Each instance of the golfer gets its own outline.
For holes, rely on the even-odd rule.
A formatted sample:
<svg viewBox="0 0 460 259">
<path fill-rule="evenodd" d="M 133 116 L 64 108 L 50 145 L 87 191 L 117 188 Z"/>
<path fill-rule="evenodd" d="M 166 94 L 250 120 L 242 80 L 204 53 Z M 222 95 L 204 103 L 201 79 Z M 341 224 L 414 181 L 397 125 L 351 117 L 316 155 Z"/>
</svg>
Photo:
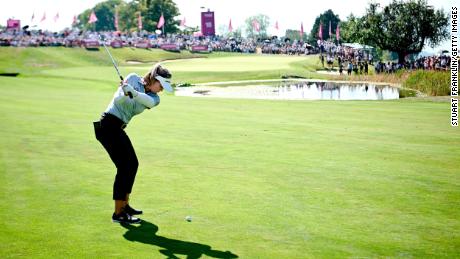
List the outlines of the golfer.
<svg viewBox="0 0 460 259">
<path fill-rule="evenodd" d="M 129 74 L 115 93 L 112 100 L 103 114 L 100 120 L 94 123 L 96 138 L 103 146 L 106 150 L 117 169 L 113 189 L 113 199 L 115 202 L 115 210 L 112 216 L 112 221 L 122 223 L 138 223 L 142 220 L 132 216 L 142 214 L 142 211 L 132 208 L 129 204 L 129 198 L 134 182 L 138 167 L 138 160 L 131 142 L 124 129 L 133 117 L 148 109 L 155 107 L 159 104 L 160 99 L 157 93 L 161 92 L 163 89 L 169 92 L 173 91 L 170 82 L 171 75 L 168 70 L 157 64 L 143 78 L 133 73 Z"/>
</svg>

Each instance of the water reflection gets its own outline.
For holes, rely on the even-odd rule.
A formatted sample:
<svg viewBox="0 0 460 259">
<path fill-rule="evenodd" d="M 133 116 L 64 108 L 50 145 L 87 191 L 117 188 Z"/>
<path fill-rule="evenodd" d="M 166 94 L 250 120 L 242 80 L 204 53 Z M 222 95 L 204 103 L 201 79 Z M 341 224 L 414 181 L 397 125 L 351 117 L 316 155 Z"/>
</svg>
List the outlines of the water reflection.
<svg viewBox="0 0 460 259">
<path fill-rule="evenodd" d="M 399 99 L 399 93 L 398 88 L 386 85 L 379 85 L 367 83 L 332 82 L 311 81 L 307 82 L 279 82 L 270 84 L 258 85 L 230 86 L 207 86 L 189 87 L 177 88 L 176 95 L 181 96 L 214 97 L 237 98 L 268 99 L 293 100 L 378 100 Z"/>
</svg>

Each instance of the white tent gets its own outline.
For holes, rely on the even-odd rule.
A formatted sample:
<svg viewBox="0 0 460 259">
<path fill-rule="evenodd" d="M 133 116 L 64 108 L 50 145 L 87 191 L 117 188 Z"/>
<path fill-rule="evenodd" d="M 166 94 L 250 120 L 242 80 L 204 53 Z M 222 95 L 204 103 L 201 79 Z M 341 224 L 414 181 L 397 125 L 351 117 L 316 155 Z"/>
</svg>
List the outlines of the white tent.
<svg viewBox="0 0 460 259">
<path fill-rule="evenodd" d="M 364 45 L 357 43 L 342 43 L 341 45 L 348 47 L 350 47 L 356 49 L 368 49 L 370 50 L 375 48 L 373 47 L 368 45 Z"/>
</svg>

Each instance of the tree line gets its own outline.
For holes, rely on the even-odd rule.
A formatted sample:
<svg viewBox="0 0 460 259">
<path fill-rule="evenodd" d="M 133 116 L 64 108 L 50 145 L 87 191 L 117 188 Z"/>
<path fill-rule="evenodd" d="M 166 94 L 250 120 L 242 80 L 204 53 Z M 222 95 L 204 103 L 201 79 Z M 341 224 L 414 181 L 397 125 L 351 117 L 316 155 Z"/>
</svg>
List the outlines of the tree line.
<svg viewBox="0 0 460 259">
<path fill-rule="evenodd" d="M 179 15 L 180 15 L 179 11 L 175 3 L 171 0 L 135 0 L 128 2 L 121 0 L 108 0 L 97 4 L 93 8 L 85 10 L 85 11 L 78 15 L 78 19 L 74 27 L 84 30 L 107 31 L 115 31 L 115 14 L 118 13 L 118 29 L 121 31 L 134 31 L 138 30 L 138 17 L 141 16 L 142 29 L 147 31 L 154 32 L 157 28 L 157 24 L 162 14 L 165 20 L 164 29 L 164 33 L 175 33 L 179 31 L 178 27 L 179 22 L 173 19 Z M 94 11 L 98 21 L 92 24 L 88 23 L 90 14 Z"/>
</svg>

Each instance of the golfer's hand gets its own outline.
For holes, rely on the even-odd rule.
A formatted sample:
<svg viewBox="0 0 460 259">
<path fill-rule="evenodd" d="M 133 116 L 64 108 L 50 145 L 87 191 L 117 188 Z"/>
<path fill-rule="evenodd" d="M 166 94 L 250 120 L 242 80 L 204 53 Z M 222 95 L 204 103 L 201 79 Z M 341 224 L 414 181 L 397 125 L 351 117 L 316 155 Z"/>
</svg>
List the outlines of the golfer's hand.
<svg viewBox="0 0 460 259">
<path fill-rule="evenodd" d="M 134 89 L 131 85 L 124 83 L 122 87 L 123 91 L 126 96 L 129 95 L 130 92 L 132 96 L 135 97 L 137 96 L 138 92 L 135 90 Z"/>
</svg>

